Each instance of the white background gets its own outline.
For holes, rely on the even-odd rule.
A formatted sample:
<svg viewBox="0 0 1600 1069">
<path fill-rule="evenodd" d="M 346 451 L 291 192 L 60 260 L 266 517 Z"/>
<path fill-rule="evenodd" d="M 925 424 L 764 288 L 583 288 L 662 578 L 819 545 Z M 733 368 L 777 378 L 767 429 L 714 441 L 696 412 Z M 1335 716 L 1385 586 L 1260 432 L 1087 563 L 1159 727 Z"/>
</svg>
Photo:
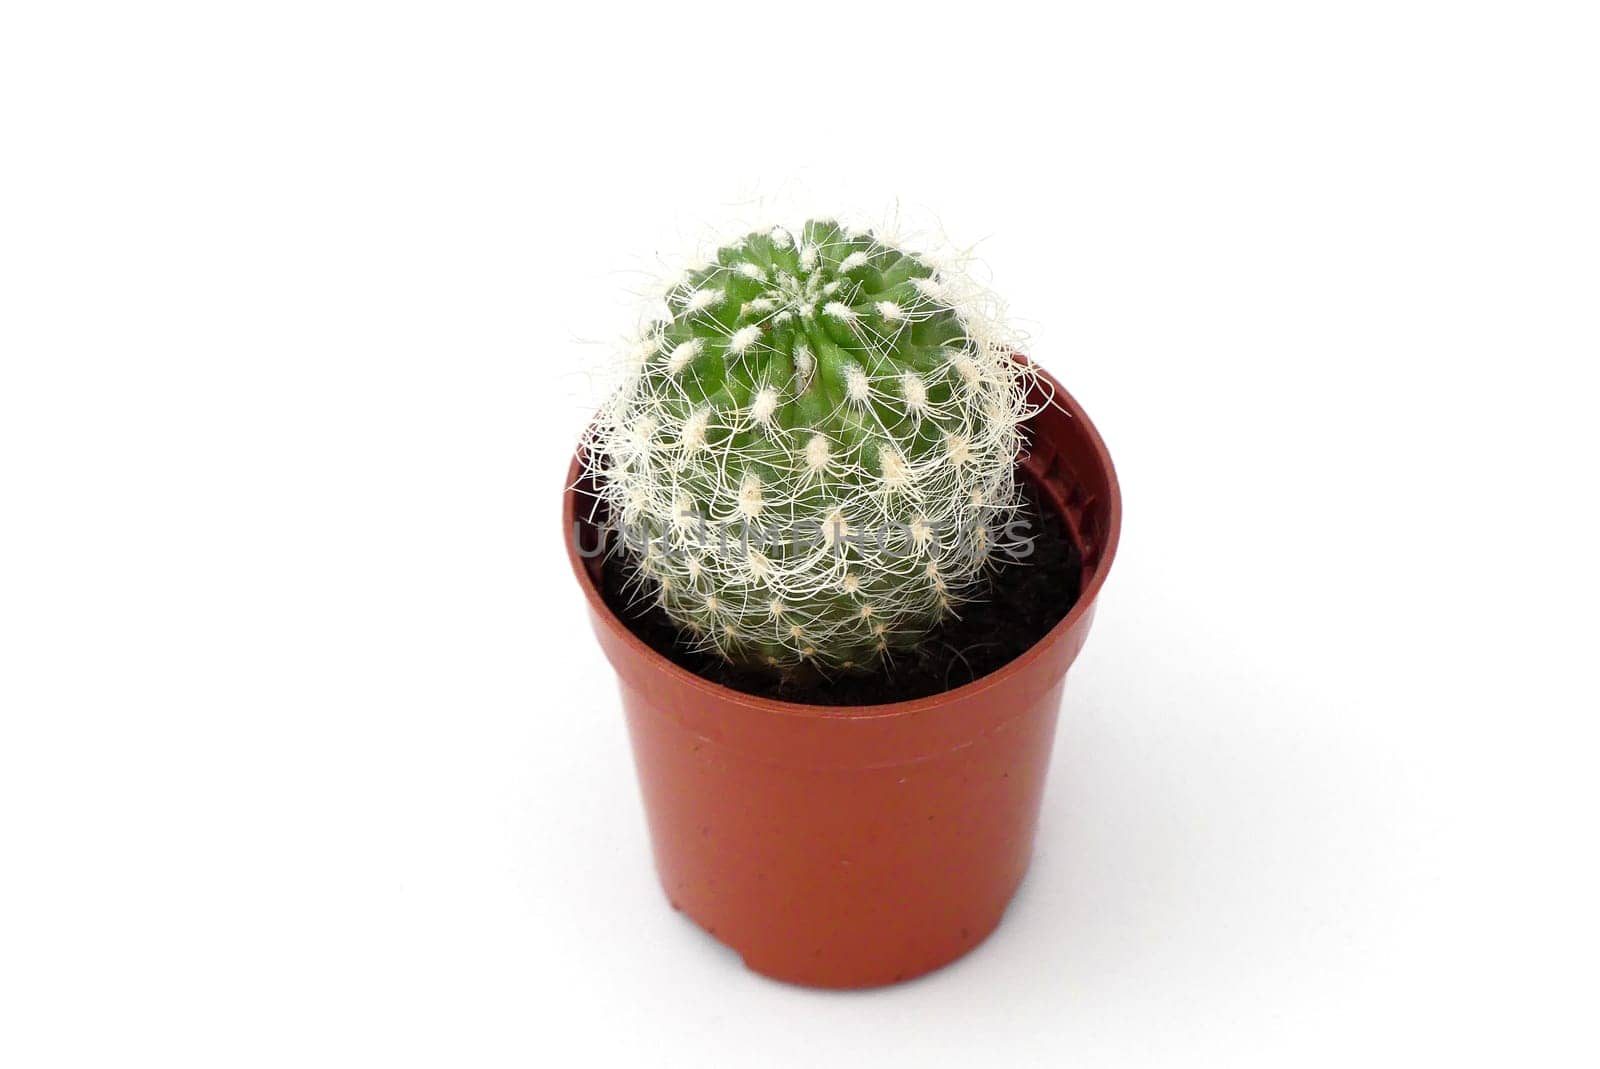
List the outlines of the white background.
<svg viewBox="0 0 1600 1069">
<path fill-rule="evenodd" d="M 8 1066 L 458 1066 L 1413 1065 L 1465 1059 L 1593 1065 L 1597 935 L 1595 391 L 1600 350 L 1600 34 L 1585 4 L 844 5 L 7 4 L 0 21 L 0 1061 Z M 1067 695 L 1033 870 L 998 934 L 965 960 L 920 982 L 867 994 L 816 993 L 763 981 L 667 907 L 655 886 L 618 703 L 561 552 L 557 497 L 572 443 L 597 397 L 588 374 L 624 329 L 637 269 L 757 198 L 799 185 L 856 209 L 925 208 L 979 252 L 1043 361 L 1090 410 L 1118 461 L 1127 508 L 1123 548 Z"/>
</svg>

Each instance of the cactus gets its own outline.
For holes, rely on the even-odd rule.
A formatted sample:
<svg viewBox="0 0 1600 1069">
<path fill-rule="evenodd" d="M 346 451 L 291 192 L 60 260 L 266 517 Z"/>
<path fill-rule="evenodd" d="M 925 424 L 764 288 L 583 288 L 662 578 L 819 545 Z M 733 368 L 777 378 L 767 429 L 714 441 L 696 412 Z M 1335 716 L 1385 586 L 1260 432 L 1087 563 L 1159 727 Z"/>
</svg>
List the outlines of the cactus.
<svg viewBox="0 0 1600 1069">
<path fill-rule="evenodd" d="M 586 445 L 598 464 L 600 495 L 638 566 L 638 596 L 656 599 L 692 644 L 742 664 L 861 671 L 922 640 L 964 601 L 980 596 L 996 551 L 1017 545 L 1009 529 L 1019 506 L 1016 472 L 1030 371 L 1017 361 L 984 293 L 963 274 L 831 221 L 809 221 L 797 232 L 781 228 L 747 234 L 681 276 L 666 293 L 666 316 L 650 323 L 630 352 L 623 384 L 604 407 Z"/>
</svg>

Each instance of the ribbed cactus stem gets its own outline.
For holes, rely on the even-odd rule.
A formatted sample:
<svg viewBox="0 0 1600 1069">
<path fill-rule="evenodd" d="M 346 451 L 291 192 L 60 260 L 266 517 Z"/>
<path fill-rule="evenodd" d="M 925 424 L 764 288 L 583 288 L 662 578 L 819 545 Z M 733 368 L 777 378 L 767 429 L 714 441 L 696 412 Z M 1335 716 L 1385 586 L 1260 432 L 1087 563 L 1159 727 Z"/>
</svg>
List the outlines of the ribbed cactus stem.
<svg viewBox="0 0 1600 1069">
<path fill-rule="evenodd" d="M 665 312 L 632 348 L 627 381 L 604 408 L 589 446 L 602 465 L 600 485 L 613 522 L 626 532 L 645 587 L 694 643 L 746 664 L 858 669 L 921 640 L 963 601 L 981 593 L 986 566 L 1007 535 L 1018 502 L 1015 474 L 1028 371 L 1016 362 L 967 278 L 833 222 L 811 221 L 796 233 L 782 228 L 752 233 L 718 250 L 713 263 L 688 271 L 667 293 Z"/>
</svg>

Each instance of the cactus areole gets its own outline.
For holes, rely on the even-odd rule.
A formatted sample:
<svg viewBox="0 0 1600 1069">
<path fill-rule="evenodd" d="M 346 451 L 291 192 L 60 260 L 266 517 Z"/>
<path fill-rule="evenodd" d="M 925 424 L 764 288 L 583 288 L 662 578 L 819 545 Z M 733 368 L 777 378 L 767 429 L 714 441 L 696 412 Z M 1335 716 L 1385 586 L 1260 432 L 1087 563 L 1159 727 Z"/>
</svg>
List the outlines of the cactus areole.
<svg viewBox="0 0 1600 1069">
<path fill-rule="evenodd" d="M 987 575 L 1003 555 L 1025 556 L 1016 472 L 1032 371 L 1017 360 L 988 295 L 963 274 L 833 221 L 809 221 L 802 228 L 751 232 L 678 278 L 630 352 L 622 385 L 603 409 L 587 443 L 618 548 L 633 555 L 640 581 L 635 596 L 658 602 L 690 643 L 742 664 L 788 669 L 807 663 L 826 672 L 866 671 L 923 639 L 964 601 L 983 597 Z"/>
</svg>

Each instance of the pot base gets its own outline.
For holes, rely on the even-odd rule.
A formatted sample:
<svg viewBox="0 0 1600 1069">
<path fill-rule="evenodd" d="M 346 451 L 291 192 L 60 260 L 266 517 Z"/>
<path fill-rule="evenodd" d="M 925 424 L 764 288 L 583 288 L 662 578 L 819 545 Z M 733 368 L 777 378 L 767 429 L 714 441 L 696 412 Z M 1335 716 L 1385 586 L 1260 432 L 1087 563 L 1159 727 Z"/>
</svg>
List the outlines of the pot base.
<svg viewBox="0 0 1600 1069">
<path fill-rule="evenodd" d="M 816 952 L 809 961 L 796 961 L 794 955 L 783 953 L 772 954 L 763 947 L 748 952 L 730 942 L 718 931 L 692 916 L 682 905 L 668 897 L 668 904 L 718 943 L 737 953 L 748 970 L 773 981 L 811 988 L 843 990 L 884 987 L 916 979 L 934 972 L 961 959 L 974 950 L 998 929 L 1005 910 L 983 921 L 975 921 L 960 928 L 953 939 L 947 939 L 943 947 L 931 948 L 925 958 L 884 963 L 874 972 L 853 961 L 837 966 Z"/>
</svg>

